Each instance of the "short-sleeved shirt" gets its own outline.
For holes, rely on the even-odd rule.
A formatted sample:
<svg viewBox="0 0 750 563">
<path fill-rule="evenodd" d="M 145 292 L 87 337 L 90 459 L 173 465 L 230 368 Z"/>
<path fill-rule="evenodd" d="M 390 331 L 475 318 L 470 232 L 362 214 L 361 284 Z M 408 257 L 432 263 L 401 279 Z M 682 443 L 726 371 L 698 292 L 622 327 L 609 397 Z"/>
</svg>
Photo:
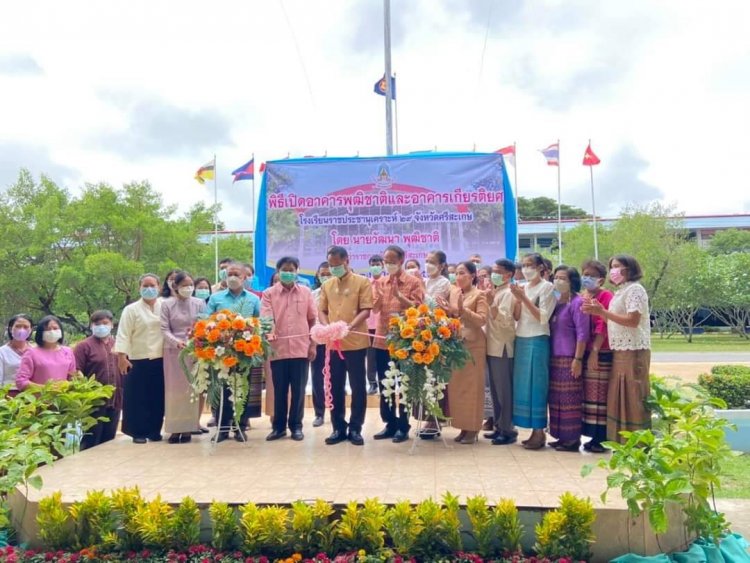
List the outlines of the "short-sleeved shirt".
<svg viewBox="0 0 750 563">
<path fill-rule="evenodd" d="M 385 337 L 388 332 L 388 324 L 391 316 L 403 313 L 406 309 L 396 296 L 395 288 L 397 284 L 399 292 L 416 306 L 424 301 L 424 287 L 421 279 L 401 271 L 396 274 L 381 278 L 375 282 L 381 287 L 382 297 L 376 305 L 375 309 L 380 315 L 373 346 L 374 348 L 387 349 L 387 343 Z M 384 338 L 376 338 L 379 336 Z"/>
<path fill-rule="evenodd" d="M 16 374 L 16 382 L 18 389 L 23 390 L 31 383 L 42 385 L 49 381 L 63 381 L 76 371 L 76 361 L 72 350 L 66 346 L 59 346 L 55 349 L 38 348 L 30 348 L 22 357 L 20 366 Z"/>
<path fill-rule="evenodd" d="M 610 303 L 609 310 L 618 315 L 626 315 L 636 311 L 640 313 L 640 319 L 638 327 L 627 327 L 608 319 L 607 326 L 610 346 L 611 350 L 645 350 L 651 348 L 650 335 L 650 326 L 649 303 L 647 292 L 641 284 L 636 282 L 627 282 L 619 287 Z"/>
<path fill-rule="evenodd" d="M 212 314 L 225 309 L 241 315 L 246 318 L 260 316 L 260 299 L 248 290 L 243 288 L 241 292 L 236 295 L 228 289 L 212 294 L 208 302 L 208 313 Z"/>
<path fill-rule="evenodd" d="M 371 310 L 373 306 L 372 286 L 370 280 L 365 277 L 350 271 L 343 278 L 333 278 L 325 282 L 321 288 L 319 305 L 320 311 L 326 313 L 330 322 L 343 321 L 349 323 L 363 310 Z M 369 336 L 366 322 L 363 321 L 351 329 L 358 334 L 350 333 L 342 342 L 341 350 L 346 351 L 360 350 L 369 347 Z"/>
</svg>

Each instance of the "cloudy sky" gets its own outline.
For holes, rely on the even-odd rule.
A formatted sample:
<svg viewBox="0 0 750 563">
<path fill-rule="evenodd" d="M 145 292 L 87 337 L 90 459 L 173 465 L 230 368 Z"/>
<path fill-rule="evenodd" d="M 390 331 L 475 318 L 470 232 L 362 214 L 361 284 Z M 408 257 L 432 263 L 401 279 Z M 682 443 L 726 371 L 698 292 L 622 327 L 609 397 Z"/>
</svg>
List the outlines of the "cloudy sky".
<svg viewBox="0 0 750 563">
<path fill-rule="evenodd" d="M 222 218 L 231 229 L 250 227 L 250 183 L 231 184 L 229 172 L 255 154 L 257 161 L 302 155 L 365 156 L 384 154 L 384 99 L 371 91 L 383 71 L 382 0 L 169 1 L 165 0 L 7 2 L 0 39 L 0 190 L 14 181 L 21 166 L 43 173 L 74 191 L 87 182 L 105 181 L 115 185 L 148 178 L 168 202 L 186 207 L 213 194 L 193 181 L 194 170 L 217 153 Z M 595 171 L 598 214 L 612 217 L 626 204 L 661 199 L 690 214 L 750 212 L 747 135 L 750 124 L 750 2 L 740 0 L 709 3 L 690 0 L 609 2 L 588 0 L 392 0 L 393 67 L 398 79 L 399 152 L 433 149 L 491 151 L 517 141 L 519 194 L 556 196 L 556 169 L 546 166 L 538 150 L 560 138 L 563 200 L 589 208 L 588 169 L 580 164 L 589 137 L 602 163 Z"/>
</svg>

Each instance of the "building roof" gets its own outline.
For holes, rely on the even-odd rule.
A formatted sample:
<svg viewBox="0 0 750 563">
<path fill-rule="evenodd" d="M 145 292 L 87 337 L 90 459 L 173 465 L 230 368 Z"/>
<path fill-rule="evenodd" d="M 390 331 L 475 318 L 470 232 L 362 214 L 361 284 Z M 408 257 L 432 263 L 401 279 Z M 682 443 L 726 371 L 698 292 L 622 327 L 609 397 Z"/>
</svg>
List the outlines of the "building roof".
<svg viewBox="0 0 750 563">
<path fill-rule="evenodd" d="M 750 214 L 733 214 L 731 215 L 696 215 L 671 217 L 676 221 L 681 221 L 684 228 L 691 230 L 730 229 L 728 228 L 750 229 Z M 519 222 L 518 232 L 520 236 L 546 233 L 555 234 L 557 230 L 557 220 L 531 221 L 523 221 Z M 562 219 L 562 230 L 568 230 L 576 227 L 584 223 L 590 223 L 592 219 Z M 597 225 L 610 226 L 618 219 L 607 218 L 597 219 Z"/>
</svg>

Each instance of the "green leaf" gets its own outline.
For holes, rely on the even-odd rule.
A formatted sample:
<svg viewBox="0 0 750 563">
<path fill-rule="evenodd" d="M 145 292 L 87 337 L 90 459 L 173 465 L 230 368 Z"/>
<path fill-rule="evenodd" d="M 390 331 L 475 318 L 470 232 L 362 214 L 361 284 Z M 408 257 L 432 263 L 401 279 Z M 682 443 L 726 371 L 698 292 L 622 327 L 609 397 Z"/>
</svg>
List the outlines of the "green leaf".
<svg viewBox="0 0 750 563">
<path fill-rule="evenodd" d="M 38 490 L 42 488 L 43 484 L 43 481 L 41 476 L 37 475 L 32 475 L 28 480 L 28 485 Z"/>
</svg>

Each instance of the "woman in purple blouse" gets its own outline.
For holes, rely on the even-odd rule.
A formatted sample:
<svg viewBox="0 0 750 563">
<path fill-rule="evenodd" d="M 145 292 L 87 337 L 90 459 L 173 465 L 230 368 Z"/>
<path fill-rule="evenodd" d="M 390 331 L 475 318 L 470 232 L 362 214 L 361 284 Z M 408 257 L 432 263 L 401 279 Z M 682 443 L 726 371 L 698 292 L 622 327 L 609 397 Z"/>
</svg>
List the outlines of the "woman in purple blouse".
<svg viewBox="0 0 750 563">
<path fill-rule="evenodd" d="M 73 352 L 69 347 L 63 345 L 64 335 L 61 322 L 57 317 L 50 315 L 41 319 L 37 325 L 35 334 L 36 348 L 30 348 L 23 356 L 16 377 L 16 383 L 19 390 L 23 390 L 32 385 L 43 385 L 49 381 L 64 381 L 76 373 L 76 364 Z"/>
<path fill-rule="evenodd" d="M 548 397 L 550 421 L 549 432 L 557 441 L 548 443 L 558 451 L 569 451 L 574 452 L 579 450 L 582 426 L 583 383 L 582 376 L 583 359 L 590 333 L 590 319 L 582 311 L 582 300 L 578 294 L 581 288 L 581 279 L 578 271 L 574 268 L 561 265 L 554 270 L 553 281 L 558 302 L 550 321 L 551 346 L 549 397 Z"/>
</svg>

